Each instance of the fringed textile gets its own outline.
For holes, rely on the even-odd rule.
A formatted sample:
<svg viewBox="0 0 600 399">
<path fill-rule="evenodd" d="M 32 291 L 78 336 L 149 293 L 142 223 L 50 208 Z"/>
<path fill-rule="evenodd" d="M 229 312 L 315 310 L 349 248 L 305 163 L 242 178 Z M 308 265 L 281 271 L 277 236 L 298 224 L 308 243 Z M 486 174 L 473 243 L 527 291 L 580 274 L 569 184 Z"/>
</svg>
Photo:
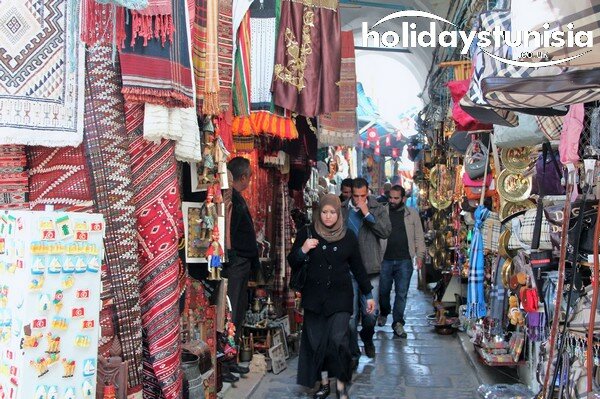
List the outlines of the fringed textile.
<svg viewBox="0 0 600 399">
<path fill-rule="evenodd" d="M 232 15 L 232 0 L 219 0 L 218 8 L 219 6 L 218 31 L 218 59 L 219 81 L 219 105 L 222 113 L 231 108 L 232 98 L 233 64 L 233 38 Z"/>
<path fill-rule="evenodd" d="M 264 0 L 261 2 L 255 2 L 250 8 L 250 35 L 252 39 L 252 45 L 250 49 L 250 67 L 251 77 L 250 100 L 252 111 L 263 110 L 270 110 L 272 103 L 271 87 L 272 81 L 275 55 L 276 29 L 277 22 L 276 17 L 276 5 L 275 0 Z"/>
<path fill-rule="evenodd" d="M 94 210 L 94 204 L 91 189 L 90 171 L 86 161 L 83 145 L 75 147 L 53 148 L 36 146 L 28 148 L 27 154 L 29 166 L 30 196 L 30 210 L 44 210 L 46 205 L 54 205 L 54 210 L 87 212 Z"/>
<path fill-rule="evenodd" d="M 319 118 L 319 132 L 318 137 L 320 146 L 354 146 L 357 141 L 358 128 L 356 110 L 357 104 L 354 38 L 352 31 L 341 31 L 341 63 L 339 87 L 339 111 L 321 115 Z"/>
<path fill-rule="evenodd" d="M 186 31 L 188 24 L 186 17 L 187 6 L 186 2 L 173 0 L 176 6 L 173 10 L 173 22 L 178 30 L 177 39 L 170 42 L 162 43 L 157 40 L 144 41 L 132 35 L 133 24 L 132 20 L 126 25 L 127 37 L 126 41 L 131 44 L 122 49 L 120 53 L 123 81 L 123 94 L 127 102 L 156 104 L 171 107 L 194 107 L 191 62 Z"/>
<path fill-rule="evenodd" d="M 218 48 L 219 44 L 218 31 L 218 18 L 219 20 L 218 0 L 207 0 L 207 14 L 206 57 L 206 83 L 202 109 L 202 113 L 206 115 L 216 115 L 220 112 L 219 103 L 219 74 L 218 70 L 219 62 L 219 55 Z"/>
<path fill-rule="evenodd" d="M 137 10 L 131 12 L 131 27 L 134 41 L 138 37 L 143 38 L 145 45 L 154 38 L 161 38 L 161 44 L 164 46 L 168 39 L 172 44 L 174 37 L 175 27 L 179 28 L 178 23 L 174 15 L 177 12 L 171 0 L 148 0 L 148 4 L 146 8 Z M 185 1 L 180 1 L 180 5 L 185 3 Z"/>
<path fill-rule="evenodd" d="M 3 2 L 0 8 L 0 19 L 2 27 L 2 49 L 0 59 L 0 145 L 5 144 L 39 145 L 53 147 L 76 146 L 82 143 L 83 135 L 83 113 L 84 99 L 85 53 L 83 44 L 79 40 L 79 23 L 78 2 L 62 0 L 24 1 Z"/>
<path fill-rule="evenodd" d="M 484 292 L 484 282 L 485 278 L 484 269 L 483 239 L 481 229 L 485 220 L 489 215 L 490 211 L 483 205 L 479 205 L 475 211 L 474 215 L 475 221 L 475 225 L 473 229 L 473 235 L 470 250 L 468 285 L 467 296 L 467 302 L 466 317 L 473 319 L 478 319 L 486 316 L 487 311 Z"/>
<path fill-rule="evenodd" d="M 150 1 L 146 0 L 95 0 L 99 3 L 106 4 L 111 4 L 127 8 L 134 10 L 142 10 L 148 7 Z"/>
<path fill-rule="evenodd" d="M 195 0 L 195 14 L 194 23 L 192 31 L 192 56 L 194 77 L 196 86 L 195 90 L 196 102 L 196 106 L 199 114 L 202 114 L 202 110 L 205 90 L 206 86 L 206 68 L 207 24 L 207 0 Z"/>
<path fill-rule="evenodd" d="M 124 47 L 126 38 L 125 25 L 125 9 L 122 7 L 118 7 L 113 4 L 101 4 L 94 0 L 84 0 L 82 3 L 82 27 L 80 35 L 81 40 L 89 46 L 97 44 L 111 44 L 120 47 Z"/>
<path fill-rule="evenodd" d="M 250 38 L 250 14 L 247 12 L 241 22 L 236 37 L 237 44 L 234 56 L 235 57 L 233 83 L 233 96 L 234 116 L 248 116 L 250 113 L 250 99 L 251 95 L 250 90 L 251 85 L 250 64 L 250 51 L 251 45 Z"/>
<path fill-rule="evenodd" d="M 28 184 L 26 148 L 21 145 L 0 145 L 0 209 L 6 210 L 9 209 L 27 209 L 29 206 L 28 201 L 29 189 Z"/>
<path fill-rule="evenodd" d="M 95 46 L 89 48 L 86 65 L 88 72 L 86 82 L 85 136 L 84 145 L 90 168 L 96 211 L 104 215 L 107 227 L 105 241 L 105 258 L 113 290 L 114 305 L 118 326 L 117 330 L 123 353 L 123 359 L 128 362 L 128 381 L 130 394 L 140 391 L 142 383 L 142 352 L 140 344 L 142 333 L 138 276 L 139 266 L 137 254 L 138 248 L 136 237 L 133 195 L 131 184 L 131 160 L 128 153 L 129 140 L 125 127 L 125 115 L 118 62 L 114 64 L 111 58 L 112 50 L 110 46 Z"/>
<path fill-rule="evenodd" d="M 235 149 L 233 142 L 233 137 L 232 128 L 233 118 L 232 107 L 230 106 L 218 116 L 216 122 L 216 129 L 224 144 L 224 145 L 228 152 L 233 153 Z"/>
<path fill-rule="evenodd" d="M 178 251 L 178 242 L 183 233 L 183 225 L 177 175 L 177 167 L 174 155 L 175 143 L 165 139 L 156 144 L 146 141 L 137 127 L 134 131 L 135 136 L 130 146 L 137 221 L 137 237 L 139 241 L 139 257 L 141 265 L 139 276 L 140 282 L 140 299 L 142 310 L 144 361 L 144 399 L 158 398 L 179 399 L 182 394 L 183 375 L 181 369 L 179 298 L 183 288 L 183 270 Z"/>
<path fill-rule="evenodd" d="M 288 140 L 298 138 L 298 132 L 295 124 L 290 116 L 280 116 L 268 111 L 252 111 L 249 116 L 243 117 L 234 117 L 232 125 L 232 131 L 234 136 L 244 136 L 264 134 L 271 135 Z"/>
</svg>

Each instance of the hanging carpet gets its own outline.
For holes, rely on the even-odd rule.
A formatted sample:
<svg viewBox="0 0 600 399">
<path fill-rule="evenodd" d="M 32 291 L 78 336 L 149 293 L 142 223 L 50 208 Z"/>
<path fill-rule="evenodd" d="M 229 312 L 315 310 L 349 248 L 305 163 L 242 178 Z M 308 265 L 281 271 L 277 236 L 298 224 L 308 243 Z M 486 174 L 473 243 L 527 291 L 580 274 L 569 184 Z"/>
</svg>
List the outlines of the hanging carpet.
<svg viewBox="0 0 600 399">
<path fill-rule="evenodd" d="M 78 14 L 75 8 L 78 4 L 67 0 L 49 0 L 45 1 L 13 1 L 0 7 L 0 26 L 2 26 L 2 50 L 0 54 L 0 144 L 15 144 L 57 146 L 78 146 L 82 141 L 83 132 L 84 72 L 84 52 L 79 40 Z"/>
<path fill-rule="evenodd" d="M 28 194 L 29 190 L 28 185 L 28 177 L 26 169 L 27 163 L 25 146 L 19 145 L 0 145 L 0 209 L 28 209 Z"/>
<path fill-rule="evenodd" d="M 223 113 L 231 107 L 232 97 L 233 63 L 233 37 L 232 14 L 232 0 L 219 0 L 218 37 L 219 38 L 218 53 L 219 93 L 219 105 Z"/>
<path fill-rule="evenodd" d="M 123 359 L 128 362 L 128 374 L 129 394 L 141 390 L 142 349 L 140 345 L 142 334 L 138 276 L 139 268 L 135 224 L 135 210 L 131 185 L 131 160 L 128 153 L 129 140 L 125 127 L 125 116 L 118 63 L 114 64 L 112 58 L 112 48 L 108 46 L 94 46 L 89 49 L 86 62 L 89 73 L 86 82 L 85 151 L 89 162 L 97 211 L 103 214 L 106 220 L 105 257 L 113 291 L 114 305 L 118 326 L 117 330 L 123 353 Z"/>
<path fill-rule="evenodd" d="M 145 354 L 143 371 L 144 377 L 144 399 L 160 398 L 177 399 L 181 397 L 183 379 L 181 365 L 179 300 L 185 281 L 184 269 L 179 257 L 178 242 L 183 233 L 183 225 L 175 156 L 175 142 L 164 139 L 158 143 L 147 142 L 141 134 L 141 124 L 128 123 L 128 130 L 132 140 L 129 149 L 131 157 L 137 224 L 137 238 L 139 242 L 139 257 L 141 265 L 139 276 L 140 288 L 140 298 L 144 336 L 143 342 Z M 141 106 L 127 106 L 128 119 L 141 120 L 134 114 L 142 112 Z"/>
</svg>

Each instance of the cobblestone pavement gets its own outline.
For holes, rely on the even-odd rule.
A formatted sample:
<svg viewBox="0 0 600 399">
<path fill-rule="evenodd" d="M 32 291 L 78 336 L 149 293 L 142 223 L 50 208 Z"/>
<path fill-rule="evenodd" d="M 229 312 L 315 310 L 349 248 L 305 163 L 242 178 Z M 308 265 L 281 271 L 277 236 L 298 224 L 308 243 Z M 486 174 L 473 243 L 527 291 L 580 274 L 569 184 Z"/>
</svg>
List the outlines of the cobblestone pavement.
<svg viewBox="0 0 600 399">
<path fill-rule="evenodd" d="M 407 339 L 394 338 L 391 327 L 391 314 L 385 327 L 376 327 L 375 345 L 377 354 L 373 360 L 363 355 L 349 391 L 351 399 L 397 399 L 401 398 L 440 399 L 474 399 L 479 397 L 476 390 L 483 381 L 477 369 L 484 366 L 475 363 L 465 351 L 457 334 L 449 336 L 437 335 L 429 325 L 425 315 L 432 313 L 431 296 L 416 289 L 416 278 L 413 276 L 406 312 Z M 297 357 L 290 360 L 287 369 L 278 375 L 267 373 L 249 397 L 250 399 L 312 398 L 312 391 L 296 385 Z M 228 392 L 227 398 L 242 398 L 245 394 L 234 389 Z M 331 398 L 335 398 L 335 383 L 333 381 Z M 495 382 L 516 382 L 510 379 Z"/>
</svg>

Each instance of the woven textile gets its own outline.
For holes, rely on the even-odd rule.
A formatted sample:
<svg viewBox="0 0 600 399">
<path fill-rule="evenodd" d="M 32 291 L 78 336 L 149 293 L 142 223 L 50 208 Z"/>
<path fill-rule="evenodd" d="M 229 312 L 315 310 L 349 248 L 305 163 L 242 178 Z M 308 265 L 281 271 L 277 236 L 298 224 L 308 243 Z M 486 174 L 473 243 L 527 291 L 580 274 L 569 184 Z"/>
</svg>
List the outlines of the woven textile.
<svg viewBox="0 0 600 399">
<path fill-rule="evenodd" d="M 233 61 L 233 38 L 232 15 L 232 0 L 219 0 L 218 36 L 219 40 L 218 53 L 219 87 L 220 85 L 219 98 L 219 105 L 223 113 L 230 108 L 232 100 Z"/>
<path fill-rule="evenodd" d="M 139 246 L 140 272 L 140 297 L 144 335 L 144 379 L 144 399 L 158 398 L 175 399 L 181 398 L 183 377 L 181 372 L 180 323 L 178 303 L 184 281 L 182 273 L 183 269 L 179 256 L 178 247 L 179 238 L 183 235 L 183 225 L 176 164 L 174 153 L 175 142 L 164 140 L 157 144 L 146 141 L 139 133 L 141 129 L 137 128 L 132 132 L 135 137 L 131 143 L 129 151 L 131 156 Z"/>
<path fill-rule="evenodd" d="M 89 46 L 99 43 L 106 44 L 115 44 L 121 47 L 125 45 L 125 9 L 122 7 L 116 7 L 111 4 L 101 4 L 94 0 L 82 0 L 82 15 L 83 13 L 81 33 L 80 38 Z"/>
<path fill-rule="evenodd" d="M 196 87 L 195 91 L 198 113 L 201 114 L 202 110 L 204 96 L 206 85 L 206 52 L 207 18 L 207 0 L 196 0 L 195 7 L 195 15 L 192 33 L 192 52 L 193 70 Z"/>
<path fill-rule="evenodd" d="M 207 17 L 206 40 L 206 79 L 205 92 L 203 102 L 202 113 L 209 115 L 217 115 L 219 112 L 219 94 L 218 49 L 219 44 L 218 33 L 218 20 L 219 16 L 218 7 L 218 0 L 207 0 Z"/>
<path fill-rule="evenodd" d="M 26 170 L 27 160 L 25 150 L 25 146 L 19 145 L 0 145 L 0 209 L 23 209 L 28 208 L 28 178 Z"/>
<path fill-rule="evenodd" d="M 5 3 L 0 8 L 0 37 L 2 37 L 2 50 L 0 54 L 0 144 L 16 144 L 57 146 L 75 146 L 81 144 L 83 131 L 84 50 L 78 39 L 79 27 L 75 2 L 64 0 L 49 0 L 47 1 L 17 1 Z"/>
<path fill-rule="evenodd" d="M 234 55 L 235 59 L 234 63 L 233 88 L 233 98 L 234 116 L 247 116 L 250 112 L 250 89 L 251 85 L 250 62 L 250 50 L 251 46 L 250 29 L 250 14 L 246 13 L 239 26 L 236 37 L 237 44 Z"/>
<path fill-rule="evenodd" d="M 357 139 L 357 122 L 356 109 L 357 105 L 356 78 L 354 39 L 352 31 L 343 31 L 341 35 L 342 56 L 341 61 L 340 81 L 339 85 L 340 89 L 339 111 L 322 115 L 319 118 L 319 133 L 318 137 L 320 146 L 336 146 L 340 145 L 351 146 L 355 146 Z"/>
<path fill-rule="evenodd" d="M 29 166 L 30 196 L 30 209 L 43 211 L 46 205 L 54 205 L 54 210 L 73 211 L 93 211 L 93 201 L 91 189 L 90 173 L 85 158 L 83 145 L 76 147 L 52 148 L 36 146 L 28 148 L 27 154 Z"/>
<path fill-rule="evenodd" d="M 239 116 L 233 118 L 232 127 L 232 132 L 234 136 L 247 136 L 265 134 L 274 136 L 288 140 L 298 138 L 298 132 L 295 124 L 290 116 L 283 116 L 277 115 L 268 111 L 252 111 L 249 116 Z"/>
<path fill-rule="evenodd" d="M 132 11 L 131 16 L 133 38 L 142 37 L 146 43 L 154 38 L 160 38 L 163 45 L 168 40 L 173 41 L 175 28 L 177 24 L 175 20 L 173 5 L 171 0 L 148 0 L 148 5 L 143 9 Z M 183 0 L 181 3 L 185 3 Z"/>
<path fill-rule="evenodd" d="M 275 55 L 275 44 L 277 32 L 276 5 L 275 0 L 263 0 L 263 2 L 255 2 L 250 8 L 250 33 L 252 40 L 252 45 L 250 49 L 250 61 L 251 83 L 250 95 L 251 108 L 253 111 L 260 110 L 270 110 L 272 101 L 271 88 Z"/>
<path fill-rule="evenodd" d="M 138 276 L 139 266 L 137 255 L 138 247 L 136 239 L 134 205 L 130 179 L 131 173 L 131 162 L 128 152 L 129 141 L 125 126 L 125 118 L 118 65 L 113 64 L 111 46 L 94 46 L 88 51 L 87 62 L 88 77 L 86 85 L 85 151 L 89 162 L 97 211 L 103 214 L 106 221 L 105 258 L 110 276 L 116 314 L 118 337 L 122 347 L 124 360 L 128 361 L 128 383 L 131 392 L 141 388 L 141 377 L 142 355 L 140 343 L 142 334 Z"/>
<path fill-rule="evenodd" d="M 186 17 L 187 5 L 185 1 L 174 0 L 173 23 L 178 30 L 174 40 L 163 43 L 159 40 L 144 41 L 131 35 L 134 21 L 130 20 L 126 27 L 127 36 L 125 48 L 121 49 L 120 54 L 123 82 L 122 92 L 127 102 L 140 102 L 175 107 L 194 107 L 191 62 L 188 44 L 187 25 L 188 21 Z"/>
</svg>

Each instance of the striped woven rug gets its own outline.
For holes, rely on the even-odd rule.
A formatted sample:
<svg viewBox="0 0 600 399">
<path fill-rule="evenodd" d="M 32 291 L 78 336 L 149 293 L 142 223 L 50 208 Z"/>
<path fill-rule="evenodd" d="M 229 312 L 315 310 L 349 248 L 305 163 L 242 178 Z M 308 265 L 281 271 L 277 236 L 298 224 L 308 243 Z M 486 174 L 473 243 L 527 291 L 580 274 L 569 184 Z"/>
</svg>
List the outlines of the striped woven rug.
<svg viewBox="0 0 600 399">
<path fill-rule="evenodd" d="M 91 173 L 91 179 L 94 187 L 93 191 L 98 211 L 104 215 L 106 221 L 105 258 L 107 265 L 107 278 L 111 286 L 116 314 L 118 336 L 123 352 L 123 359 L 128 362 L 128 374 L 129 394 L 141 391 L 142 377 L 142 349 L 140 343 L 142 339 L 142 332 L 138 276 L 139 268 L 135 224 L 135 209 L 131 184 L 131 160 L 128 153 L 129 140 L 125 127 L 124 101 L 121 92 L 121 84 L 119 66 L 112 61 L 112 47 L 98 45 L 88 49 L 86 64 L 85 126 L 84 143 Z"/>
<path fill-rule="evenodd" d="M 139 247 L 140 273 L 140 299 L 144 334 L 143 381 L 144 399 L 164 398 L 169 399 L 177 399 L 181 397 L 183 377 L 181 370 L 180 326 L 179 299 L 185 283 L 185 276 L 183 267 L 179 257 L 178 246 L 179 239 L 183 234 L 183 224 L 176 163 L 174 154 L 175 142 L 164 139 L 157 144 L 143 140 L 140 114 L 144 109 L 138 105 L 127 105 L 126 110 L 128 123 L 127 125 L 132 141 L 129 148 L 134 188 Z"/>
<path fill-rule="evenodd" d="M 28 209 L 28 177 L 25 169 L 27 164 L 25 146 L 21 145 L 0 145 L 0 209 Z"/>
</svg>

